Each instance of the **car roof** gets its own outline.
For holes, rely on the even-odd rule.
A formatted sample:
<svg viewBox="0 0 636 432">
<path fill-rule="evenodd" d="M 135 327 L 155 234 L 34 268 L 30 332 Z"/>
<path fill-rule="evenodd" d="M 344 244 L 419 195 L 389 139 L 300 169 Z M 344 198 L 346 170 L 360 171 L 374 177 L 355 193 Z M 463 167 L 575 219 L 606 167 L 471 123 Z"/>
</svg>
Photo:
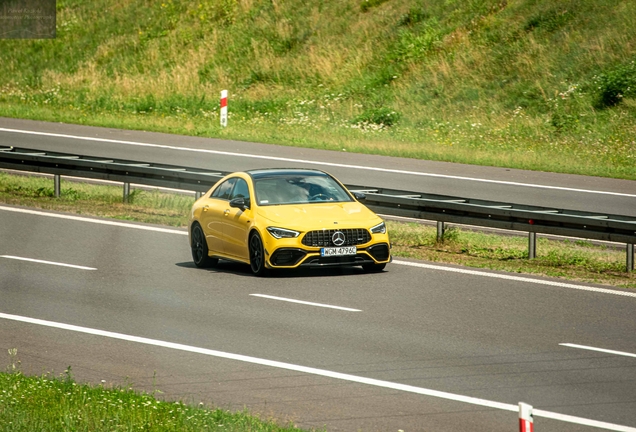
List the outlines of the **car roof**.
<svg viewBox="0 0 636 432">
<path fill-rule="evenodd" d="M 244 171 L 254 179 L 281 176 L 328 176 L 328 174 L 323 171 L 312 169 L 278 169 L 260 169 Z"/>
</svg>

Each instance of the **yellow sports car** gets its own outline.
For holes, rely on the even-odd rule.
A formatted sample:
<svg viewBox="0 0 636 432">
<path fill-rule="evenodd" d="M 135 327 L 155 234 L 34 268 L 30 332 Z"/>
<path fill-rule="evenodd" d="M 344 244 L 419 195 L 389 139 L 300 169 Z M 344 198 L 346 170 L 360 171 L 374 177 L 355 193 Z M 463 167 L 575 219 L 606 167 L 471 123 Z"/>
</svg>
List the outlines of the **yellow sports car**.
<svg viewBox="0 0 636 432">
<path fill-rule="evenodd" d="M 380 272 L 391 259 L 389 236 L 384 222 L 374 213 L 359 202 L 365 195 L 351 193 L 336 179 L 323 171 L 304 169 L 263 169 L 233 173 L 223 178 L 193 204 L 189 224 L 189 237 L 194 263 L 199 267 L 213 267 L 222 259 L 237 261 L 249 264 L 253 273 L 260 276 L 270 269 L 296 268 L 300 266 L 361 266 L 368 272 Z"/>
</svg>

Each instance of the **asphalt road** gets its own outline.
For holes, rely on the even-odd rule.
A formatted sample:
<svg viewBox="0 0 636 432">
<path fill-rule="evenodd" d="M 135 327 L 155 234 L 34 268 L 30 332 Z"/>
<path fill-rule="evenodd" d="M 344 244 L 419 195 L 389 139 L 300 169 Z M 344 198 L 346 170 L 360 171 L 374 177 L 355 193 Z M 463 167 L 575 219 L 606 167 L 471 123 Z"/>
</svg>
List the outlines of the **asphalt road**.
<svg viewBox="0 0 636 432">
<path fill-rule="evenodd" d="M 248 267 L 227 263 L 215 270 L 201 270 L 192 266 L 185 234 L 178 230 L 153 231 L 151 226 L 132 224 L 108 225 L 9 207 L 0 207 L 0 351 L 16 348 L 25 373 L 62 372 L 69 364 L 77 380 L 98 383 L 133 384 L 137 389 L 160 390 L 162 397 L 252 411 L 309 427 L 349 431 L 507 431 L 517 429 L 517 412 L 505 410 L 521 401 L 534 405 L 535 410 L 636 427 L 636 347 L 635 296 L 616 295 L 628 291 L 610 290 L 597 292 L 519 280 L 472 274 L 393 263 L 382 274 L 364 274 L 356 269 L 284 273 L 260 280 L 251 276 Z M 598 428 L 536 416 L 536 431 L 586 431 Z M 340 309 L 283 301 L 252 294 L 278 297 L 344 308 Z M 617 354 L 570 347 L 563 342 L 622 352 Z M 48 322 L 21 322 L 22 317 L 40 319 Z M 59 323 L 83 327 L 60 328 Z M 478 398 L 479 405 L 462 397 Z M 431 391 L 447 392 L 443 397 Z M 102 336 L 96 330 L 111 332 Z"/>
<path fill-rule="evenodd" d="M 14 119 L 0 118 L 0 145 L 6 145 L 103 157 L 114 157 L 145 162 L 164 163 L 229 171 L 271 167 L 308 167 L 326 170 L 347 184 L 374 186 L 421 192 L 566 209 L 636 216 L 636 181 L 631 181 L 457 164 L 309 149 L 135 131 L 130 131 Z"/>
<path fill-rule="evenodd" d="M 396 261 L 381 274 L 367 275 L 357 270 L 283 273 L 266 279 L 252 278 L 247 267 L 226 263 L 216 270 L 199 270 L 192 265 L 184 231 L 142 229 L 136 224 L 108 225 L 4 207 L 0 209 L 0 350 L 16 348 L 26 373 L 61 372 L 70 365 L 77 380 L 99 383 L 132 384 L 138 389 L 159 390 L 162 397 L 241 410 L 246 407 L 256 413 L 327 430 L 361 431 L 507 431 L 517 429 L 516 403 L 522 401 L 535 406 L 535 431 L 584 431 L 601 429 L 589 426 L 590 420 L 636 427 L 636 323 L 633 318 L 636 296 L 615 295 L 621 290 L 591 291 L 576 287 L 485 272 L 466 273 L 457 268 Z M 237 170 L 275 166 L 304 166 L 326 169 L 346 183 L 636 216 L 636 182 L 350 154 L 248 143 L 0 118 L 0 144 L 188 166 Z M 315 304 L 294 303 L 264 296 L 298 300 Z M 600 352 L 564 343 L 609 350 Z M 91 268 L 61 266 L 52 262 Z"/>
</svg>

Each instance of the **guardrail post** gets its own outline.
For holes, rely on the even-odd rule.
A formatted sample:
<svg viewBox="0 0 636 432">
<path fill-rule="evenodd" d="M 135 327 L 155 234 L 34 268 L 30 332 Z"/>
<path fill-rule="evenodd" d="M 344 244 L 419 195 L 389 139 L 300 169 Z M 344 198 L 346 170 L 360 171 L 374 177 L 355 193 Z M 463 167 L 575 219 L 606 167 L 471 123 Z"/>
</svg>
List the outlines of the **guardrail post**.
<svg viewBox="0 0 636 432">
<path fill-rule="evenodd" d="M 443 221 L 437 221 L 437 241 L 439 242 L 443 241 L 445 228 L 445 225 Z"/>
<path fill-rule="evenodd" d="M 533 408 L 531 405 L 521 402 L 519 402 L 519 432 L 533 432 L 533 416 L 532 412 Z"/>
<path fill-rule="evenodd" d="M 626 272 L 630 272 L 634 270 L 634 244 L 629 244 L 629 242 L 626 246 Z"/>
<path fill-rule="evenodd" d="M 201 198 L 202 194 L 202 192 L 198 191 L 196 191 L 195 194 L 195 200 L 199 200 L 197 199 Z"/>
<path fill-rule="evenodd" d="M 528 258 L 531 259 L 535 259 L 536 257 L 536 233 L 534 232 L 529 232 L 528 253 Z"/>
<path fill-rule="evenodd" d="M 124 183 L 123 186 L 123 201 L 124 203 L 128 203 L 129 201 L 130 187 L 130 183 Z"/>
<path fill-rule="evenodd" d="M 61 177 L 59 174 L 55 174 L 54 177 L 54 194 L 56 198 L 59 198 L 61 194 Z"/>
</svg>

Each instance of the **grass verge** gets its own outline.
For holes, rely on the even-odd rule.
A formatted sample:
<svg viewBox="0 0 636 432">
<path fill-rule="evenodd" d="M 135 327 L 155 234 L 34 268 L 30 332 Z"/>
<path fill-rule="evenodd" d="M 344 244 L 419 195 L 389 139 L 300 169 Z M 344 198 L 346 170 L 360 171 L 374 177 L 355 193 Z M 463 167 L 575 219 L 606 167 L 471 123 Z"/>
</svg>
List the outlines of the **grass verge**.
<svg viewBox="0 0 636 432">
<path fill-rule="evenodd" d="M 527 238 L 469 231 L 453 227 L 447 231 L 443 242 L 438 242 L 436 228 L 416 223 L 404 223 L 388 221 L 394 256 L 519 273 L 531 274 L 636 289 L 636 276 L 625 271 L 625 250 L 581 240 L 573 241 L 560 241 L 539 237 L 537 243 L 537 258 L 532 260 L 527 259 Z M 122 187 L 97 185 L 61 180 L 61 198 L 54 198 L 53 181 L 47 178 L 8 174 L 0 172 L 0 203 L 95 216 L 180 227 L 186 227 L 189 210 L 194 200 L 192 196 L 154 191 L 133 190 L 128 204 L 122 203 Z"/>
<path fill-rule="evenodd" d="M 185 432 L 218 431 L 289 432 L 302 430 L 291 425 L 281 426 L 273 421 L 264 421 L 245 412 L 234 412 L 202 406 L 193 406 L 179 402 L 160 401 L 152 394 L 135 391 L 131 388 L 96 386 L 76 383 L 72 378 L 70 366 L 59 378 L 48 374 L 40 376 L 27 376 L 15 368 L 14 363 L 11 372 L 0 373 L 0 428 L 4 431 L 138 431 L 156 432 L 173 431 Z M 8 351 L 15 356 L 18 350 L 12 349 Z"/>
</svg>

